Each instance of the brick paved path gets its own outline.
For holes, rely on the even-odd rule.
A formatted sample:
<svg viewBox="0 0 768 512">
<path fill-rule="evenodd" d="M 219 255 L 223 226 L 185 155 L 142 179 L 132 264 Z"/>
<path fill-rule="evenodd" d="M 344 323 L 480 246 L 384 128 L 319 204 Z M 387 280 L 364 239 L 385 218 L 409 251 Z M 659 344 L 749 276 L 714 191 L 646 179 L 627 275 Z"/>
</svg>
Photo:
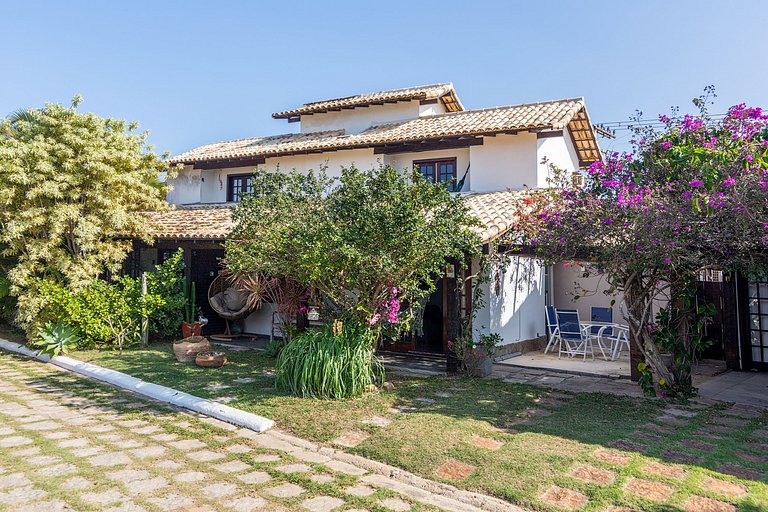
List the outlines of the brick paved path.
<svg viewBox="0 0 768 512">
<path fill-rule="evenodd" d="M 440 510 L 479 511 L 522 510 L 507 503 L 425 480 L 385 465 L 312 444 L 274 431 L 262 435 L 205 417 L 182 413 L 44 364 L 0 353 L 0 509 L 17 512 L 96 511 L 129 512 L 139 511 L 234 512 L 299 510 L 304 511 L 401 511 Z"/>
</svg>

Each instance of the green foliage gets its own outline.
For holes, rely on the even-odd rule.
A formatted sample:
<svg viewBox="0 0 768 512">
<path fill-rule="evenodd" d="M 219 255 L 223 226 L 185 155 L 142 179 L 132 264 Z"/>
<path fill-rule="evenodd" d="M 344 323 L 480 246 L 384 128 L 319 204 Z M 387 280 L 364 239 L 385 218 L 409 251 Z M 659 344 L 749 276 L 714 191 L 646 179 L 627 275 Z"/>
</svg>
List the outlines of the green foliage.
<svg viewBox="0 0 768 512">
<path fill-rule="evenodd" d="M 195 322 L 196 308 L 196 285 L 193 280 L 190 285 L 187 280 L 182 280 L 182 292 L 185 298 L 184 305 L 184 322 L 189 323 Z"/>
<path fill-rule="evenodd" d="M 263 348 L 265 349 L 261 353 L 267 357 L 273 358 L 277 358 L 285 346 L 285 342 L 278 340 L 273 340 Z"/>
<path fill-rule="evenodd" d="M 183 249 L 179 250 L 161 264 L 157 266 L 155 271 L 147 273 L 147 295 L 163 298 L 163 304 L 154 313 L 150 319 L 150 332 L 158 338 L 171 338 L 177 336 L 187 302 L 187 297 L 184 291 L 184 284 L 186 280 L 183 273 L 185 266 L 183 258 Z"/>
<path fill-rule="evenodd" d="M 109 283 L 96 279 L 74 292 L 61 283 L 51 280 L 37 280 L 37 288 L 40 302 L 43 306 L 39 321 L 64 321 L 77 328 L 81 334 L 83 347 L 111 346 L 121 350 L 127 345 L 138 343 L 141 339 L 140 327 L 142 317 L 153 319 L 164 315 L 165 300 L 163 296 L 149 293 L 142 297 L 140 281 L 126 277 L 115 283 Z"/>
<path fill-rule="evenodd" d="M 639 377 L 638 383 L 642 390 L 645 396 L 654 397 L 658 396 L 655 388 L 653 378 L 653 374 L 651 370 L 645 362 L 642 362 L 637 364 L 637 369 L 640 374 L 640 379 Z"/>
<path fill-rule="evenodd" d="M 484 361 L 494 358 L 497 350 L 497 346 L 503 341 L 499 333 L 481 334 L 474 338 L 470 335 L 461 337 L 454 342 L 448 341 L 449 348 L 459 361 L 459 370 L 463 373 L 470 376 L 475 376 L 480 368 Z"/>
<path fill-rule="evenodd" d="M 9 324 L 14 320 L 16 305 L 16 300 L 11 294 L 11 283 L 2 269 L 0 269 L 0 322 Z"/>
<path fill-rule="evenodd" d="M 81 289 L 106 270 L 117 272 L 130 248 L 129 237 L 136 237 L 149 240 L 146 218 L 138 212 L 165 209 L 163 186 L 158 186 L 160 173 L 173 170 L 147 144 L 147 133 L 136 133 L 137 124 L 76 111 L 75 105 L 80 101 L 73 101 L 73 107 L 51 104 L 17 113 L 0 122 L 0 226 L 1 255 L 15 259 L 14 265 L 8 272 L 12 293 L 19 298 L 17 320 L 29 332 L 34 332 L 37 317 L 43 305 L 33 285 L 37 279 L 53 279 L 64 282 L 73 290 Z"/>
<path fill-rule="evenodd" d="M 46 354 L 52 357 L 68 353 L 71 348 L 75 348 L 80 342 L 80 338 L 78 330 L 60 322 L 49 323 L 45 326 L 40 328 L 37 333 L 37 337 L 33 341 L 33 346 L 38 347 L 40 354 Z"/>
<path fill-rule="evenodd" d="M 301 333 L 291 340 L 279 354 L 276 365 L 276 385 L 298 396 L 325 399 L 343 399 L 358 396 L 364 393 L 367 387 L 379 380 L 383 381 L 384 371 L 371 349 L 372 335 L 368 328 L 351 323 L 343 325 L 338 321 L 333 327 L 327 325 Z"/>
<path fill-rule="evenodd" d="M 323 294 L 334 316 L 354 316 L 360 324 L 371 319 L 385 302 L 395 299 L 412 303 L 431 292 L 436 276 L 444 274 L 446 260 L 452 258 L 463 261 L 466 255 L 474 253 L 480 240 L 469 229 L 477 222 L 470 215 L 461 197 L 451 195 L 443 184 L 428 183 L 417 173 L 403 173 L 390 166 L 364 172 L 353 167 L 343 169 L 340 178 L 330 180 L 322 170 L 318 173 L 271 173 L 258 169 L 253 178 L 254 194 L 244 198 L 233 213 L 237 226 L 226 244 L 225 264 L 234 272 L 251 272 L 256 269 L 268 276 L 288 278 Z M 392 297 L 393 288 L 397 290 L 397 297 Z"/>
<path fill-rule="evenodd" d="M 669 354 L 672 358 L 670 370 L 675 379 L 676 386 L 670 389 L 661 378 L 659 384 L 665 394 L 671 396 L 693 396 L 696 391 L 693 385 L 691 371 L 692 362 L 705 350 L 714 343 L 713 340 L 705 338 L 704 334 L 706 326 L 716 312 L 714 304 L 697 304 L 697 290 L 694 284 L 679 293 L 679 300 L 673 305 L 660 309 L 656 315 L 654 324 L 651 324 L 651 335 L 656 344 L 664 354 Z M 694 328 L 683 340 L 679 335 L 681 330 L 687 328 L 689 324 Z M 685 339 L 690 343 L 689 347 L 684 343 Z"/>
</svg>

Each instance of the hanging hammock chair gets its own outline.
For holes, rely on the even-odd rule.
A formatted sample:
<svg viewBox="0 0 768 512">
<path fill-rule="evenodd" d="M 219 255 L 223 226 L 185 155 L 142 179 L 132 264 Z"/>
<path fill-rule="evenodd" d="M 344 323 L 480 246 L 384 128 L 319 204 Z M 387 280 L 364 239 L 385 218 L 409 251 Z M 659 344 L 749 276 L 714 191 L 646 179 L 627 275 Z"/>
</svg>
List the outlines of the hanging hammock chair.
<svg viewBox="0 0 768 512">
<path fill-rule="evenodd" d="M 261 304 L 261 300 L 254 300 L 248 290 L 239 289 L 234 287 L 224 274 L 219 274 L 213 281 L 209 287 L 208 292 L 208 300 L 211 307 L 226 323 L 225 336 L 232 336 L 230 326 L 230 322 L 236 321 L 246 318 L 250 313 L 259 308 Z"/>
</svg>

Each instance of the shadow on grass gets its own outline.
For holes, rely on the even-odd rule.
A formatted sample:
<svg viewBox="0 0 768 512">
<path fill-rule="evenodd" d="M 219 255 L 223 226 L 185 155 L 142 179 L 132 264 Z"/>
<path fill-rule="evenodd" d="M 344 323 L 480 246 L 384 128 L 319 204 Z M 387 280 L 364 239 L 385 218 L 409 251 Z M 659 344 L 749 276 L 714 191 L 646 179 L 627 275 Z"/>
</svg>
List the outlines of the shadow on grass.
<svg viewBox="0 0 768 512">
<path fill-rule="evenodd" d="M 536 499 L 545 483 L 579 488 L 595 503 L 621 503 L 622 489 L 605 489 L 573 480 L 567 472 L 578 464 L 589 463 L 624 474 L 624 478 L 642 477 L 643 458 L 627 468 L 611 467 L 591 456 L 597 447 L 616 448 L 661 461 L 677 462 L 689 469 L 699 468 L 721 474 L 731 474 L 750 487 L 750 498 L 738 502 L 740 510 L 765 510 L 768 490 L 764 483 L 766 465 L 759 461 L 768 453 L 748 444 L 765 443 L 768 438 L 766 416 L 734 421 L 730 432 L 716 439 L 701 437 L 722 415 L 722 406 L 703 409 L 693 418 L 668 419 L 663 401 L 595 393 L 568 393 L 529 385 L 453 377 L 407 377 L 390 374 L 387 378 L 395 384 L 395 391 L 371 394 L 349 401 L 328 401 L 296 398 L 274 387 L 274 360 L 253 352 L 229 352 L 229 365 L 214 370 L 176 362 L 169 344 L 118 353 L 98 351 L 76 353 L 76 357 L 202 397 L 227 401 L 230 405 L 271 418 L 282 428 L 314 441 L 329 442 L 347 430 L 361 430 L 371 436 L 353 451 L 434 479 L 434 469 L 446 460 L 454 459 L 474 465 L 478 469 L 459 486 L 481 490 L 514 502 L 541 508 Z M 627 506 L 654 511 L 680 511 L 677 505 L 656 504 L 646 500 L 623 502 Z M 480 449 L 471 443 L 475 438 L 492 438 L 505 444 L 499 451 Z M 363 423 L 372 416 L 387 416 L 393 423 L 380 429 Z M 690 493 L 699 492 L 693 484 L 661 479 Z M 735 454 L 741 453 L 754 454 L 752 461 Z"/>
</svg>

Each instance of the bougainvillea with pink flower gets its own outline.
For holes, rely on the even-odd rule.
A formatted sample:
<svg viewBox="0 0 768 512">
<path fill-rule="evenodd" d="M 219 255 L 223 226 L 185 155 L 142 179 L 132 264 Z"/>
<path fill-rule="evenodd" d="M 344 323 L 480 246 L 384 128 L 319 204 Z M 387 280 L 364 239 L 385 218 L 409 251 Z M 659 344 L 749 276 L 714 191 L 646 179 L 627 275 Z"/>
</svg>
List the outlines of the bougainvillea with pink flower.
<svg viewBox="0 0 768 512">
<path fill-rule="evenodd" d="M 722 120 L 715 120 L 707 113 L 708 95 L 693 100 L 700 110 L 697 116 L 661 115 L 662 130 L 648 126 L 636 127 L 632 153 L 612 152 L 590 166 L 585 186 L 575 189 L 565 171 L 552 167 L 553 188 L 537 191 L 535 212 L 524 216 L 517 230 L 547 261 L 587 260 L 586 274 L 602 274 L 624 297 L 623 311 L 633 338 L 656 377 L 672 391 L 692 390 L 690 366 L 696 311 L 691 299 L 698 271 L 707 269 L 736 270 L 758 274 L 768 267 L 768 112 L 741 104 L 730 108 Z M 654 298 L 668 297 L 675 337 L 675 363 L 671 369 L 664 364 L 660 353 L 671 348 L 659 347 L 651 328 L 654 322 Z"/>
</svg>

